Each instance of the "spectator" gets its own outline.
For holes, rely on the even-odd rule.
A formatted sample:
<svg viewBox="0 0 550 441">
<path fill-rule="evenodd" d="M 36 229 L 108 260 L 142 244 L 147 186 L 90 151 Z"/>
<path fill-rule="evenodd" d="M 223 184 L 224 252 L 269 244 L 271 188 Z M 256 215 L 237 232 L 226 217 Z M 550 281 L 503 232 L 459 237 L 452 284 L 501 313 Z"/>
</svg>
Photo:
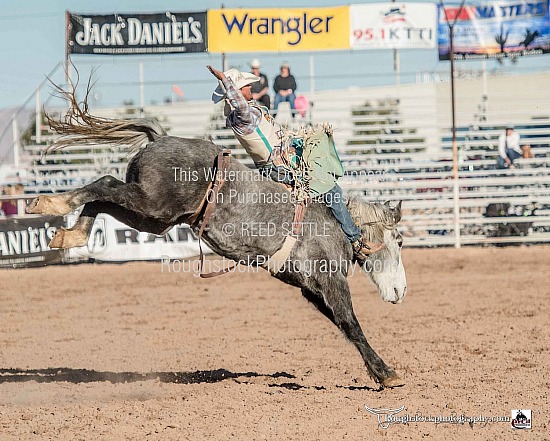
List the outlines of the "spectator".
<svg viewBox="0 0 550 441">
<path fill-rule="evenodd" d="M 499 138 L 498 149 L 499 157 L 497 161 L 497 168 L 502 169 L 507 168 L 514 169 L 515 167 L 513 163 L 515 159 L 522 157 L 522 151 L 519 144 L 520 138 L 519 134 L 515 132 L 512 124 L 507 124 L 505 131 L 505 133 L 501 134 Z"/>
<path fill-rule="evenodd" d="M 305 95 L 298 95 L 296 98 L 295 102 L 296 112 L 298 114 L 303 118 L 305 118 L 310 105 L 309 101 Z"/>
<path fill-rule="evenodd" d="M 273 88 L 276 94 L 274 99 L 273 116 L 276 116 L 279 104 L 286 101 L 289 102 L 292 114 L 292 118 L 294 119 L 296 112 L 295 101 L 296 97 L 295 92 L 297 88 L 296 80 L 290 72 L 290 66 L 287 62 L 283 62 L 280 67 L 280 74 L 275 79 Z"/>
<path fill-rule="evenodd" d="M 265 106 L 269 110 L 271 106 L 271 100 L 269 95 L 268 80 L 267 76 L 260 72 L 261 64 L 259 60 L 256 58 L 251 61 L 250 66 L 252 70 L 252 74 L 260 78 L 260 80 L 256 82 L 251 84 L 252 97 L 256 101 L 261 105 Z"/>
<path fill-rule="evenodd" d="M 15 200 L 5 200 L 2 204 L 2 209 L 4 213 L 4 215 L 9 216 L 16 215 L 18 214 L 17 201 Z M 7 196 L 11 196 L 15 195 L 15 190 L 14 186 L 10 185 L 7 185 L 3 193 Z"/>
</svg>

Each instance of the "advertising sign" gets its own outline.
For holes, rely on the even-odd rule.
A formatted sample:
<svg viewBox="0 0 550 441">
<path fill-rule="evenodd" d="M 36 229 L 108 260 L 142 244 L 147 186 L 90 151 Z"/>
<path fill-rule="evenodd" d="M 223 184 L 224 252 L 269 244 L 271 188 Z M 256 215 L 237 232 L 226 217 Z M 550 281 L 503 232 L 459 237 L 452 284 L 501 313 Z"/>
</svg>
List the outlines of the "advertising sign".
<svg viewBox="0 0 550 441">
<path fill-rule="evenodd" d="M 376 3 L 372 4 L 350 5 L 350 48 L 355 49 L 395 49 L 418 48 L 435 48 L 436 34 L 437 9 L 435 4 L 427 3 Z"/>
<path fill-rule="evenodd" d="M 208 11 L 208 48 L 209 52 L 271 52 L 349 49 L 349 42 L 347 37 L 349 29 L 349 15 L 348 6 L 343 7 L 290 9 L 220 9 Z"/>
<path fill-rule="evenodd" d="M 79 54 L 131 55 L 200 52 L 206 52 L 207 33 L 206 12 L 182 13 L 165 12 L 154 14 L 129 14 L 87 15 L 68 13 L 68 53 Z"/>
<path fill-rule="evenodd" d="M 444 11 L 439 6 L 438 33 L 439 60 L 449 60 L 449 31 L 445 18 L 445 13 L 451 23 L 456 18 L 453 42 L 455 59 L 472 59 L 514 57 L 550 53 L 550 33 L 549 0 L 529 1 L 506 1 L 484 2 L 476 6 L 466 6 L 460 11 L 458 6 L 448 7 Z"/>
<path fill-rule="evenodd" d="M 198 239 L 189 226 L 184 224 L 173 227 L 163 236 L 140 232 L 127 226 L 107 214 L 99 214 L 95 220 L 87 246 L 68 249 L 68 256 L 72 259 L 92 258 L 99 261 L 114 261 L 159 260 L 163 257 L 178 259 L 193 257 L 199 255 Z M 210 252 L 208 247 L 202 242 L 203 252 Z M 69 224 L 76 222 L 76 217 L 68 219 Z"/>
<path fill-rule="evenodd" d="M 54 216 L 41 216 L 39 217 L 28 217 L 22 218 L 12 217 L 8 217 L 0 219 L 0 268 L 8 268 L 41 266 L 51 264 L 63 263 L 64 250 L 53 250 L 48 247 L 48 244 L 53 237 L 57 228 L 63 227 L 63 218 Z"/>
</svg>

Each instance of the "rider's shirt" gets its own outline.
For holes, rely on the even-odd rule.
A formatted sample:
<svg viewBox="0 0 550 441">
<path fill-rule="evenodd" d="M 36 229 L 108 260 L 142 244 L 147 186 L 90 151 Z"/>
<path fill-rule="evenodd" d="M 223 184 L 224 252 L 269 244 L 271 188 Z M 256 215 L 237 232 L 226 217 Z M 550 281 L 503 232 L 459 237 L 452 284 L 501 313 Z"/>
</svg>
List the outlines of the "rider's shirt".
<svg viewBox="0 0 550 441">
<path fill-rule="evenodd" d="M 223 81 L 227 96 L 233 109 L 228 116 L 226 121 L 228 126 L 231 127 L 236 137 L 247 152 L 252 158 L 257 167 L 264 165 L 270 161 L 272 154 L 274 150 L 280 148 L 283 136 L 283 130 L 279 123 L 276 122 L 265 107 L 255 105 L 246 101 L 240 91 L 236 89 L 231 79 L 227 78 Z"/>
</svg>

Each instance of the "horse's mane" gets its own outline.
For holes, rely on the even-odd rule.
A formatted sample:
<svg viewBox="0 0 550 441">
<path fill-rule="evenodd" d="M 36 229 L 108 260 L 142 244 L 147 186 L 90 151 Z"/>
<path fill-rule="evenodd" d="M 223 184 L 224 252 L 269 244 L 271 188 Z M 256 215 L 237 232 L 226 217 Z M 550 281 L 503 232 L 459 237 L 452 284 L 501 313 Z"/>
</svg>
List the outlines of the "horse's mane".
<svg viewBox="0 0 550 441">
<path fill-rule="evenodd" d="M 347 204 L 349 210 L 355 222 L 361 229 L 363 236 L 369 241 L 382 242 L 384 237 L 384 230 L 393 229 L 400 220 L 401 216 L 400 206 L 393 208 L 388 204 L 374 203 L 367 203 L 362 201 L 357 198 L 351 198 Z"/>
</svg>

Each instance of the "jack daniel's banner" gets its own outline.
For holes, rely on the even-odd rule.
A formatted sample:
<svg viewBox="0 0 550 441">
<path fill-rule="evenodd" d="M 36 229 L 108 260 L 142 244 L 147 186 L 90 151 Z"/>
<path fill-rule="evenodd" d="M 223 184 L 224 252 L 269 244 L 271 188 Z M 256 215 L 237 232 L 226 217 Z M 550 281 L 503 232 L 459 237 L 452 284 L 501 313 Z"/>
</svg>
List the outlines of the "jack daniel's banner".
<svg viewBox="0 0 550 441">
<path fill-rule="evenodd" d="M 85 54 L 127 55 L 206 52 L 207 32 L 207 12 L 179 13 L 166 12 L 153 14 L 131 14 L 85 15 L 68 13 L 68 53 Z"/>
<path fill-rule="evenodd" d="M 53 250 L 48 247 L 48 244 L 55 233 L 56 229 L 64 226 L 63 217 L 51 216 L 42 216 L 40 217 L 28 217 L 22 218 L 12 217 L 0 218 L 0 268 L 8 268 L 40 266 L 59 263 L 63 262 L 64 250 Z"/>
</svg>

